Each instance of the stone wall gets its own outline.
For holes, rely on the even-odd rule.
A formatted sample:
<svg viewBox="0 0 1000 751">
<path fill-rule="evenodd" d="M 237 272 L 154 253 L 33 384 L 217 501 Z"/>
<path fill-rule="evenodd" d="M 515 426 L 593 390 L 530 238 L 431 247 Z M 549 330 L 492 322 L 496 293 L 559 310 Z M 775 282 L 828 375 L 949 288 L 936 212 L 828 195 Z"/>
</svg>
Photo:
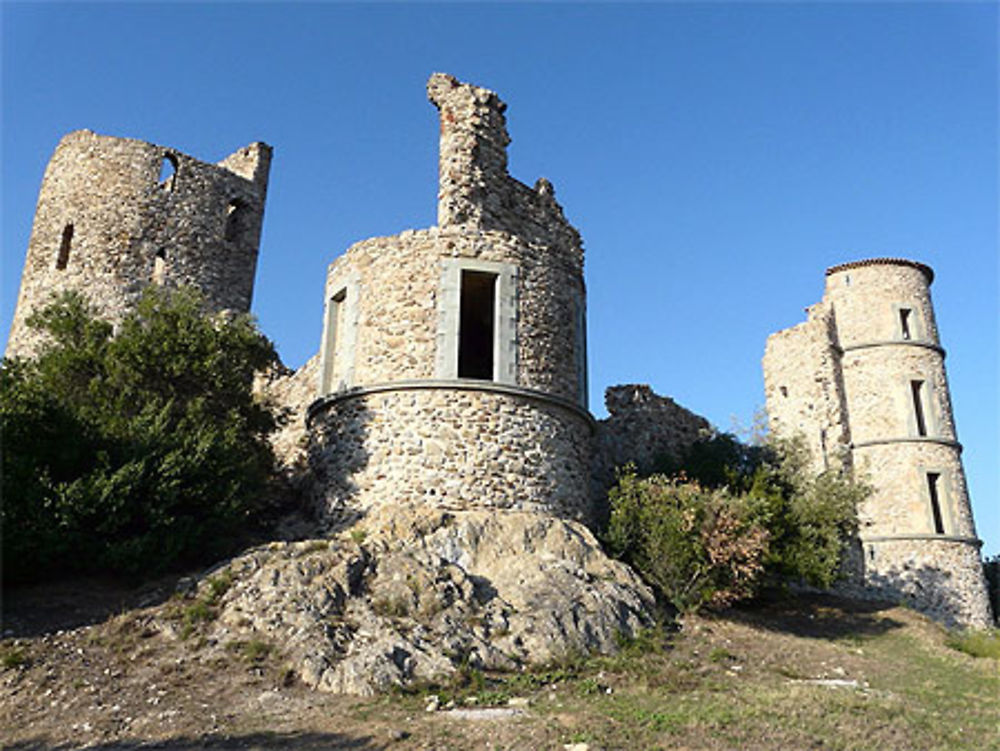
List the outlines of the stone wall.
<svg viewBox="0 0 1000 751">
<path fill-rule="evenodd" d="M 77 131 L 64 136 L 50 161 L 43 179 L 6 354 L 30 356 L 37 347 L 37 335 L 24 324 L 32 310 L 49 302 L 53 294 L 68 290 L 83 292 L 100 316 L 115 322 L 132 308 L 143 288 L 151 283 L 195 286 L 205 295 L 208 310 L 249 311 L 251 300 L 271 153 L 267 145 L 258 142 L 233 153 L 218 165 L 207 164 L 168 148 L 139 141 L 98 135 L 89 131 Z"/>
<path fill-rule="evenodd" d="M 822 303 L 809 308 L 807 321 L 768 337 L 763 363 L 766 404 L 771 430 L 776 434 L 802 437 L 809 451 L 814 471 L 819 472 L 850 463 L 849 438 L 839 351 L 836 347 L 832 311 Z"/>
<path fill-rule="evenodd" d="M 428 96 L 440 112 L 440 138 L 438 227 L 463 226 L 478 230 L 501 230 L 517 235 L 528 242 L 575 249 L 582 267 L 582 249 L 579 234 L 566 220 L 555 198 L 554 188 L 548 180 L 539 177 L 532 189 L 508 175 L 506 146 L 510 143 L 504 113 L 507 107 L 494 92 L 458 81 L 450 75 L 438 73 L 431 76 L 427 86 Z"/>
<path fill-rule="evenodd" d="M 311 357 L 299 370 L 292 371 L 282 366 L 269 373 L 259 375 L 254 389 L 279 409 L 283 416 L 283 424 L 270 438 L 279 466 L 286 474 L 298 472 L 305 468 L 307 453 L 306 425 L 305 419 L 309 405 L 316 399 L 316 385 L 319 367 L 319 356 Z"/>
<path fill-rule="evenodd" d="M 658 461 L 667 456 L 678 460 L 693 443 L 712 434 L 711 426 L 706 419 L 680 406 L 670 398 L 656 395 L 648 385 L 631 384 L 609 387 L 605 393 L 605 402 L 609 417 L 598 422 L 593 465 L 594 491 L 599 500 L 614 481 L 616 468 L 633 461 L 641 472 L 652 472 Z"/>
<path fill-rule="evenodd" d="M 848 467 L 874 490 L 859 510 L 860 526 L 853 585 L 863 596 L 904 599 L 946 624 L 985 627 L 991 622 L 977 539 L 954 422 L 946 373 L 929 288 L 934 276 L 928 266 L 904 259 L 880 258 L 840 265 L 828 270 L 823 301 L 810 308 L 809 321 L 770 337 L 764 360 L 767 407 L 773 432 L 782 436 L 804 435 L 819 469 L 836 466 L 829 461 L 831 446 L 846 446 L 850 452 Z"/>
<path fill-rule="evenodd" d="M 317 489 L 316 499 L 318 515 L 334 523 L 351 520 L 379 506 L 412 503 L 453 510 L 482 508 L 542 511 L 573 519 L 590 521 L 589 464 L 592 448 L 592 421 L 587 413 L 571 403 L 542 398 L 537 393 L 474 382 L 436 383 L 432 381 L 415 381 L 330 397 L 310 409 L 310 464 Z"/>
<path fill-rule="evenodd" d="M 438 349 L 442 346 L 441 316 L 442 274 L 448 262 L 477 261 L 511 265 L 516 272 L 514 303 L 516 354 L 515 384 L 568 399 L 579 400 L 581 383 L 579 343 L 572 334 L 577 323 L 576 306 L 584 304 L 581 259 L 556 248 L 531 245 L 518 236 L 498 231 L 471 232 L 461 228 L 431 228 L 390 237 L 369 239 L 353 246 L 329 268 L 327 303 L 343 289 L 354 312 L 349 320 L 340 320 L 340 326 L 355 326 L 349 367 L 351 378 L 336 382 L 346 387 L 405 379 L 438 377 Z"/>
</svg>

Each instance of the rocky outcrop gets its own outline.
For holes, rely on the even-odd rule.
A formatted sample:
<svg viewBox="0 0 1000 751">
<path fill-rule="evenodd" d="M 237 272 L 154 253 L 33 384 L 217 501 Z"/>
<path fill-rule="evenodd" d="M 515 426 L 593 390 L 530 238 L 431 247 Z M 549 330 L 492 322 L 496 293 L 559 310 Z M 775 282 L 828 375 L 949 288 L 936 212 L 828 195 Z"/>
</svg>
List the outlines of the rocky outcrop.
<svg viewBox="0 0 1000 751">
<path fill-rule="evenodd" d="M 349 530 L 333 538 L 291 543 L 273 543 L 230 562 L 232 584 L 220 601 L 213 639 L 266 639 L 281 648 L 295 673 L 307 684 L 326 691 L 365 695 L 420 681 L 446 678 L 460 668 L 515 669 L 526 664 L 543 664 L 575 652 L 614 652 L 621 637 L 632 636 L 651 623 L 652 593 L 627 566 L 604 555 L 592 534 L 582 524 L 532 512 L 448 511 L 410 506 L 378 508 Z"/>
</svg>

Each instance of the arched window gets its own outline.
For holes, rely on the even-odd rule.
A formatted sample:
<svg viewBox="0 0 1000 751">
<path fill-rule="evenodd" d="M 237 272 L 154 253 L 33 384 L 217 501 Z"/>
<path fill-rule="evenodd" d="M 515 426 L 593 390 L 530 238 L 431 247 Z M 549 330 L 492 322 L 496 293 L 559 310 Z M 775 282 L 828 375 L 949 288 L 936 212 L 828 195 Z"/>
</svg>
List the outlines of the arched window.
<svg viewBox="0 0 1000 751">
<path fill-rule="evenodd" d="M 64 270 L 67 266 L 69 259 L 74 231 L 74 227 L 72 223 L 66 224 L 62 233 L 61 242 L 56 262 L 56 270 Z"/>
<path fill-rule="evenodd" d="M 176 157 L 172 154 L 168 152 L 163 155 L 158 182 L 160 186 L 168 192 L 172 191 L 174 187 L 178 165 Z"/>
</svg>

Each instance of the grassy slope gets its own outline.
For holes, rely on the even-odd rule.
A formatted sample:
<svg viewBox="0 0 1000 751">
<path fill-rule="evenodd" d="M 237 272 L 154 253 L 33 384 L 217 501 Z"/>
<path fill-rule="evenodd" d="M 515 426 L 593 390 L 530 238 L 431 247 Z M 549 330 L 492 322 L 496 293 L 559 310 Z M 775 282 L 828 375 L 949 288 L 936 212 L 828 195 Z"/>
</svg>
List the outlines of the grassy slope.
<svg viewBox="0 0 1000 751">
<path fill-rule="evenodd" d="M 702 749 L 1000 749 L 1000 660 L 975 659 L 945 646 L 946 633 L 919 615 L 901 608 L 881 609 L 816 596 L 735 610 L 710 618 L 687 618 L 678 632 L 633 643 L 614 658 L 567 656 L 563 663 L 532 673 L 491 677 L 467 670 L 463 681 L 399 695 L 363 700 L 317 694 L 287 681 L 277 644 L 271 650 L 207 644 L 196 632 L 181 640 L 154 628 L 177 603 L 122 614 L 104 623 L 55 636 L 4 641 L 0 652 L 19 655 L 0 671 L 0 738 L 5 748 L 70 748 L 89 743 L 104 749 L 133 748 L 152 740 L 164 748 L 344 748 L 367 749 L 561 748 L 564 743 L 585 742 L 593 749 L 697 748 Z M 522 715 L 496 720 L 463 720 L 446 711 L 424 711 L 430 693 L 460 705 L 505 705 L 512 698 L 529 701 Z"/>
</svg>

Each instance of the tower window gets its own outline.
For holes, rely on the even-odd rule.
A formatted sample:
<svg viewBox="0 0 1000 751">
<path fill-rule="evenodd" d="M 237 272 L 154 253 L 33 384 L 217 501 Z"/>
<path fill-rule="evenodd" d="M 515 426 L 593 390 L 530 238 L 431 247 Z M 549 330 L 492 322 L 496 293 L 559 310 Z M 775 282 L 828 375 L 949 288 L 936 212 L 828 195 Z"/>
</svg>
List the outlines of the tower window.
<svg viewBox="0 0 1000 751">
<path fill-rule="evenodd" d="M 245 229 L 246 220 L 248 211 L 245 203 L 237 199 L 233 199 L 228 204 L 226 210 L 226 217 L 224 235 L 225 241 L 234 241 L 238 239 Z"/>
<path fill-rule="evenodd" d="M 66 269 L 69 260 L 74 230 L 74 225 L 70 223 L 63 228 L 60 246 L 57 257 L 56 264 L 56 270 L 62 270 Z"/>
<path fill-rule="evenodd" d="M 172 153 L 167 153 L 162 157 L 160 172 L 158 180 L 159 185 L 169 192 L 173 190 L 175 182 L 178 165 L 176 157 Z"/>
<path fill-rule="evenodd" d="M 321 395 L 342 391 L 352 385 L 355 360 L 355 350 L 358 312 L 359 286 L 355 276 L 351 275 L 328 283 L 327 288 L 329 295 L 326 302 L 320 362 L 320 376 L 319 387 Z"/>
<path fill-rule="evenodd" d="M 160 248 L 156 253 L 154 260 L 154 264 L 152 277 L 152 281 L 154 284 L 161 285 L 164 283 L 166 274 L 166 251 L 164 248 Z"/>
<path fill-rule="evenodd" d="M 932 472 L 926 474 L 927 479 L 928 491 L 934 527 L 935 534 L 944 534 L 945 531 L 939 497 L 939 486 L 940 473 Z"/>
<path fill-rule="evenodd" d="M 494 380 L 494 342 L 497 274 L 479 271 L 461 270 L 461 292 L 458 352 L 458 377 L 463 378 Z"/>
<path fill-rule="evenodd" d="M 910 385 L 917 435 L 922 437 L 928 435 L 923 403 L 924 381 L 918 380 L 911 380 Z"/>
<path fill-rule="evenodd" d="M 347 294 L 346 287 L 330 298 L 328 309 L 327 340 L 328 365 L 329 371 L 326 380 L 328 389 L 331 385 L 337 386 L 332 382 L 343 370 L 343 330 L 342 320 Z"/>
<path fill-rule="evenodd" d="M 900 332 L 902 340 L 912 340 L 911 323 L 911 318 L 912 310 L 908 308 L 899 308 L 900 328 Z"/>
</svg>

